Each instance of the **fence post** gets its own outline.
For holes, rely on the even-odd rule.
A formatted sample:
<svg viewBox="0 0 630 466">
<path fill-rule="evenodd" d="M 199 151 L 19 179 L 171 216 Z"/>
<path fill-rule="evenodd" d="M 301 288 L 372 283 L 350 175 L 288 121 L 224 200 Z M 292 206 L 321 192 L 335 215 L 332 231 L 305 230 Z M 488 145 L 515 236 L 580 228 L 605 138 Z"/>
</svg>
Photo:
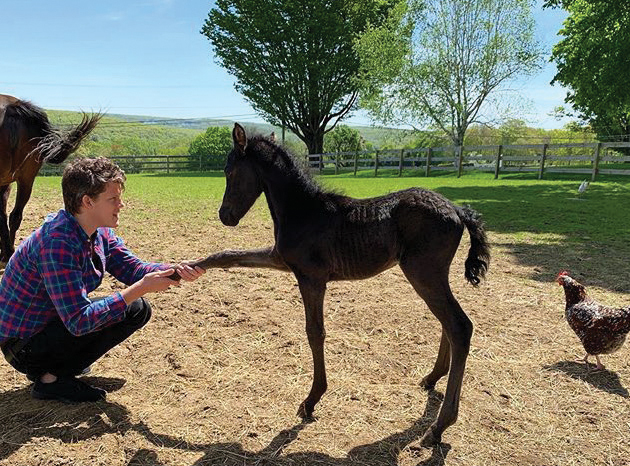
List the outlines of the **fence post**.
<svg viewBox="0 0 630 466">
<path fill-rule="evenodd" d="M 548 145 L 549 144 L 543 144 L 542 153 L 539 171 L 538 179 L 540 180 L 543 178 L 543 174 L 545 165 L 546 156 Z"/>
<path fill-rule="evenodd" d="M 494 179 L 497 179 L 499 175 L 501 159 L 502 157 L 502 145 L 499 145 L 498 148 L 497 152 L 495 170 L 494 175 Z"/>
<path fill-rule="evenodd" d="M 427 151 L 426 163 L 425 176 L 428 177 L 430 176 L 430 169 L 432 154 L 432 149 L 430 146 Z"/>
<path fill-rule="evenodd" d="M 459 145 L 457 149 L 458 157 L 458 169 L 457 178 L 461 177 L 463 169 L 463 146 Z"/>
<path fill-rule="evenodd" d="M 600 159 L 601 149 L 602 144 L 603 143 L 599 142 L 596 147 L 595 150 L 593 168 L 592 176 L 591 181 L 595 181 L 596 176 L 598 172 L 598 168 Z"/>
<path fill-rule="evenodd" d="M 355 152 L 354 161 L 354 176 L 356 177 L 358 165 L 358 159 L 359 151 Z"/>
<path fill-rule="evenodd" d="M 199 157 L 199 170 L 201 173 L 202 169 L 202 155 L 200 152 Z"/>
<path fill-rule="evenodd" d="M 169 164 L 170 158 L 169 160 L 169 155 L 167 154 L 166 158 L 166 162 L 167 174 L 171 173 L 170 172 L 170 168 Z"/>
<path fill-rule="evenodd" d="M 399 172 L 398 176 L 401 177 L 402 175 L 404 159 L 404 153 L 405 149 L 403 148 L 400 153 L 400 157 Z"/>
<path fill-rule="evenodd" d="M 335 157 L 335 175 L 339 174 L 338 173 L 339 165 L 339 152 L 336 152 Z"/>
<path fill-rule="evenodd" d="M 323 171 L 323 154 L 318 154 L 319 160 L 319 169 L 320 175 Z"/>
<path fill-rule="evenodd" d="M 377 150 L 376 149 L 375 156 L 375 172 L 374 176 L 377 177 L 378 167 L 379 160 L 378 155 L 379 151 Z"/>
</svg>

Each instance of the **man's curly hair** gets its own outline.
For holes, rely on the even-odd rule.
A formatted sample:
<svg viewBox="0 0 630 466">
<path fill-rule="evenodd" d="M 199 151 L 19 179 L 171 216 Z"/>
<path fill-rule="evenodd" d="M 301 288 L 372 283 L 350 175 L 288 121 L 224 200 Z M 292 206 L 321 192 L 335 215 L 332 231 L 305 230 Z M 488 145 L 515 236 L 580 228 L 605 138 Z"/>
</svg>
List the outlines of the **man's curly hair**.
<svg viewBox="0 0 630 466">
<path fill-rule="evenodd" d="M 79 214 L 82 201 L 84 195 L 94 198 L 105 191 L 107 182 L 115 182 L 120 184 L 123 189 L 126 177 L 122 169 L 110 160 L 104 157 L 96 158 L 79 158 L 67 165 L 63 172 L 62 181 L 62 190 L 65 209 L 70 214 L 74 215 Z"/>
</svg>

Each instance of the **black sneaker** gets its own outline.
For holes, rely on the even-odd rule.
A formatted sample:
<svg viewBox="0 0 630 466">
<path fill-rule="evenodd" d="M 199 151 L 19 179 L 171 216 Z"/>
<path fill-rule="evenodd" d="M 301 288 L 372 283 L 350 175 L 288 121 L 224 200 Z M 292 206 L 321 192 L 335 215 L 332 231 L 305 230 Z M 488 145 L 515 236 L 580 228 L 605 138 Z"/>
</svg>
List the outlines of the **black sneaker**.
<svg viewBox="0 0 630 466">
<path fill-rule="evenodd" d="M 92 386 L 74 377 L 63 376 L 51 383 L 44 383 L 40 381 L 36 381 L 33 386 L 31 391 L 33 398 L 45 400 L 57 400 L 66 403 L 91 402 L 104 400 L 106 396 L 106 391 Z"/>
<path fill-rule="evenodd" d="M 39 380 L 39 376 L 38 376 L 31 374 L 26 374 L 27 379 L 32 382 L 36 382 Z M 91 371 L 91 366 L 89 366 L 85 368 L 76 376 L 81 376 L 89 374 Z"/>
</svg>

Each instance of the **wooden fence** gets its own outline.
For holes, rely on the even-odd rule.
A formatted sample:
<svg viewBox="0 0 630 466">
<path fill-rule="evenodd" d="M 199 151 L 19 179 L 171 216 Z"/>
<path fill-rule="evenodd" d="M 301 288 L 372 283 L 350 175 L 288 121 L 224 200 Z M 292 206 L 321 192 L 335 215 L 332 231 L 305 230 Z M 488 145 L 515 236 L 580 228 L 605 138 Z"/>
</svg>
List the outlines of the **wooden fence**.
<svg viewBox="0 0 630 466">
<path fill-rule="evenodd" d="M 384 169 L 397 171 L 400 177 L 404 171 L 415 170 L 429 177 L 433 171 L 456 171 L 458 178 L 465 170 L 492 171 L 496 179 L 501 172 L 538 172 L 538 178 L 542 179 L 545 173 L 569 173 L 590 175 L 592 180 L 599 174 L 630 175 L 630 142 L 616 142 L 612 143 L 581 143 L 471 146 L 459 146 L 332 153 L 306 155 L 307 166 L 322 173 L 337 173 L 351 171 L 355 174 L 359 171 L 369 170 L 374 172 L 374 176 L 378 176 L 379 171 Z"/>
<path fill-rule="evenodd" d="M 491 171 L 497 179 L 501 172 L 537 172 L 539 180 L 547 173 L 566 173 L 590 175 L 593 181 L 598 174 L 630 175 L 630 142 L 606 143 L 535 144 L 525 145 L 456 146 L 316 154 L 306 155 L 307 166 L 322 173 L 358 172 L 368 170 L 378 176 L 380 170 L 394 171 L 400 176 L 406 171 L 412 171 L 420 175 L 430 176 L 432 172 L 443 171 L 456 172 L 458 177 L 466 170 Z M 128 173 L 194 171 L 218 170 L 224 168 L 210 162 L 208 157 L 193 158 L 188 155 L 135 155 L 131 156 L 115 156 L 109 157 Z M 39 173 L 44 175 L 61 174 L 63 166 L 45 164 Z"/>
<path fill-rule="evenodd" d="M 171 173 L 181 171 L 197 171 L 218 170 L 223 169 L 223 166 L 217 166 L 209 161 L 207 157 L 202 157 L 196 158 L 189 155 L 128 155 L 126 156 L 110 156 L 108 158 L 117 164 L 127 173 L 152 173 L 156 172 Z M 60 175 L 67 162 L 60 165 L 43 164 L 40 175 Z"/>
</svg>

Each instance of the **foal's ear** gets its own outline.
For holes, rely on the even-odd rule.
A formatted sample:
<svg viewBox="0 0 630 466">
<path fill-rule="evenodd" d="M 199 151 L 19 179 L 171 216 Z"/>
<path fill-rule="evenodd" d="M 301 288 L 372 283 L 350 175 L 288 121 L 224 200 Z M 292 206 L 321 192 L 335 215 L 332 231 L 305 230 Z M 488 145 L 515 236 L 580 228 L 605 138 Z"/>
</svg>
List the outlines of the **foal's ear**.
<svg viewBox="0 0 630 466">
<path fill-rule="evenodd" d="M 234 128 L 232 132 L 234 147 L 239 149 L 243 153 L 246 145 L 246 135 L 245 131 L 243 127 L 236 122 Z"/>
</svg>

